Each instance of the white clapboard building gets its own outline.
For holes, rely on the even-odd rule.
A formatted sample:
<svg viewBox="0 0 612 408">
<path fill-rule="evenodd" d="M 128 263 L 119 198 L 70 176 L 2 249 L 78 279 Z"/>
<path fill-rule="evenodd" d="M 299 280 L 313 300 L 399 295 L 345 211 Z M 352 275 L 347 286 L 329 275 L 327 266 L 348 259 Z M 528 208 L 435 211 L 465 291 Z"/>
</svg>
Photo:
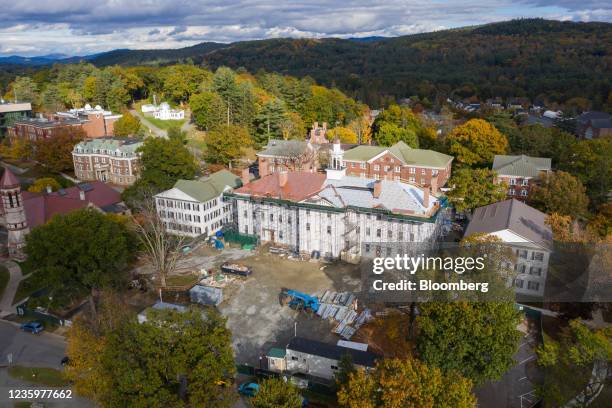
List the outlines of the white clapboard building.
<svg viewBox="0 0 612 408">
<path fill-rule="evenodd" d="M 230 192 L 241 185 L 240 178 L 225 169 L 199 180 L 178 180 L 174 187 L 155 196 L 156 206 L 158 213 L 169 231 L 181 235 L 195 237 L 202 235 L 212 235 L 224 225 L 231 222 L 234 218 L 233 211 L 233 202 L 224 200 L 223 193 Z"/>
</svg>

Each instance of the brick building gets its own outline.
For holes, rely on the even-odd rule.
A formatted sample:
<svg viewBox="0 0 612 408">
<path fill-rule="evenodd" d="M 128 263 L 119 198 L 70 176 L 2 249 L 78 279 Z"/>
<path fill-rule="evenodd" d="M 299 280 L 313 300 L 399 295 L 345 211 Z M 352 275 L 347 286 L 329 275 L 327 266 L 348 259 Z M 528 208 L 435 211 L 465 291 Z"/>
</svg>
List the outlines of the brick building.
<svg viewBox="0 0 612 408">
<path fill-rule="evenodd" d="M 75 174 L 78 179 L 83 180 L 99 180 L 105 182 L 109 182 L 118 185 L 131 185 L 136 181 L 139 175 L 139 154 L 137 150 L 143 143 L 133 139 L 109 139 L 95 139 L 81 142 L 76 145 L 73 150 L 73 159 Z"/>
<path fill-rule="evenodd" d="M 66 112 L 58 112 L 53 116 L 59 120 L 79 120 L 87 138 L 93 138 L 110 137 L 114 135 L 113 127 L 115 122 L 123 116 L 119 114 L 114 114 L 110 111 L 105 110 L 98 105 L 93 108 L 88 103 L 84 108 L 72 109 Z"/>
<path fill-rule="evenodd" d="M 420 149 L 413 149 L 403 142 L 399 142 L 390 147 L 372 146 L 361 145 L 349 150 L 344 153 L 343 161 L 346 168 L 347 175 L 378 180 L 393 180 L 406 182 L 423 186 L 433 186 L 435 191 L 444 185 L 450 177 L 453 157 L 436 151 Z"/>
<path fill-rule="evenodd" d="M 8 136 L 11 141 L 19 140 L 33 142 L 50 138 L 54 136 L 64 129 L 72 127 L 79 129 L 82 129 L 83 121 L 76 119 L 69 119 L 59 120 L 42 117 L 37 117 L 35 118 L 27 118 L 18 120 L 14 122 L 12 127 L 8 128 Z"/>
<path fill-rule="evenodd" d="M 493 164 L 492 169 L 497 173 L 496 182 L 500 183 L 505 182 L 508 186 L 508 190 L 507 194 L 508 198 L 515 198 L 523 200 L 527 199 L 532 187 L 540 180 L 543 175 L 551 173 L 551 159 L 547 158 L 531 157 L 523 155 L 518 156 L 496 155 Z"/>
<path fill-rule="evenodd" d="M 293 140 L 278 140 L 274 139 L 269 141 L 268 145 L 261 152 L 257 153 L 259 169 L 259 175 L 262 177 L 282 171 L 304 171 L 313 172 L 317 171 L 318 165 L 318 157 L 317 148 L 310 143 L 305 141 Z"/>
</svg>

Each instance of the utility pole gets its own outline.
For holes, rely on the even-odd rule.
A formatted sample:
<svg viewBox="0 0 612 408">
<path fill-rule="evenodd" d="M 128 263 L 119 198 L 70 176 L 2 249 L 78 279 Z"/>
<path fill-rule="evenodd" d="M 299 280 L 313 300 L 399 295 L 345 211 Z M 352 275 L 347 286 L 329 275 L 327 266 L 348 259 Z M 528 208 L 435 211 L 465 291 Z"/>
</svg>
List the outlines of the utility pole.
<svg viewBox="0 0 612 408">
<path fill-rule="evenodd" d="M 269 112 L 267 115 L 267 129 L 268 139 L 268 143 L 270 140 L 270 123 Z"/>
</svg>

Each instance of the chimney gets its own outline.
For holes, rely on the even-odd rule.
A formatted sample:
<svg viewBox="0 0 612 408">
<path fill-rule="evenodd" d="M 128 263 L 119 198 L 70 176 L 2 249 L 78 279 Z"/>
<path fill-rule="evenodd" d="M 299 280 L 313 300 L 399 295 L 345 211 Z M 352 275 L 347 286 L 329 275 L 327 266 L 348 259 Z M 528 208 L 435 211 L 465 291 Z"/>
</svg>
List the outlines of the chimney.
<svg viewBox="0 0 612 408">
<path fill-rule="evenodd" d="M 241 178 L 242 184 L 243 186 L 247 185 L 250 181 L 250 177 L 249 168 L 247 167 L 248 168 L 244 168 L 241 173 Z"/>
<path fill-rule="evenodd" d="M 429 207 L 430 199 L 430 188 L 428 187 L 424 187 L 423 190 L 423 205 L 426 209 Z"/>
<path fill-rule="evenodd" d="M 431 186 L 431 192 L 432 194 L 436 194 L 438 191 L 438 175 L 431 177 L 430 188 Z"/>
<path fill-rule="evenodd" d="M 374 183 L 373 196 L 375 198 L 379 198 L 381 194 L 382 190 L 382 183 L 380 180 L 376 180 Z"/>
<path fill-rule="evenodd" d="M 80 199 L 81 201 L 85 201 L 86 197 L 85 195 L 85 191 L 81 190 L 79 192 Z"/>
<path fill-rule="evenodd" d="M 326 130 L 328 125 L 327 122 L 323 122 L 322 126 L 324 130 Z"/>
<path fill-rule="evenodd" d="M 51 194 L 52 192 L 52 188 L 49 184 L 48 186 L 47 184 L 46 189 L 47 194 Z"/>
<path fill-rule="evenodd" d="M 314 122 L 313 127 L 313 129 L 317 129 L 318 127 L 318 122 Z"/>
<path fill-rule="evenodd" d="M 278 179 L 280 188 L 281 187 L 285 187 L 286 183 L 287 185 L 288 177 L 288 172 L 286 171 L 282 171 L 278 173 Z"/>
</svg>

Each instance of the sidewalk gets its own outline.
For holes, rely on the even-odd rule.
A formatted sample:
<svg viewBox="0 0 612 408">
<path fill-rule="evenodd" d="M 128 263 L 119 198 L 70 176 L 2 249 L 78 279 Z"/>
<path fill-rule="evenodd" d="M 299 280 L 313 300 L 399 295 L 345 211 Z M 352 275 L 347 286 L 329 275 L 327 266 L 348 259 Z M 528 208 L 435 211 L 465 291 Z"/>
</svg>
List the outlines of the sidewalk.
<svg viewBox="0 0 612 408">
<path fill-rule="evenodd" d="M 10 314 L 16 313 L 16 309 L 13 305 L 13 299 L 21 281 L 25 278 L 22 274 L 21 269 L 18 264 L 13 261 L 4 261 L 3 265 L 7 267 L 10 275 L 9 281 L 0 300 L 0 319 Z"/>
</svg>

